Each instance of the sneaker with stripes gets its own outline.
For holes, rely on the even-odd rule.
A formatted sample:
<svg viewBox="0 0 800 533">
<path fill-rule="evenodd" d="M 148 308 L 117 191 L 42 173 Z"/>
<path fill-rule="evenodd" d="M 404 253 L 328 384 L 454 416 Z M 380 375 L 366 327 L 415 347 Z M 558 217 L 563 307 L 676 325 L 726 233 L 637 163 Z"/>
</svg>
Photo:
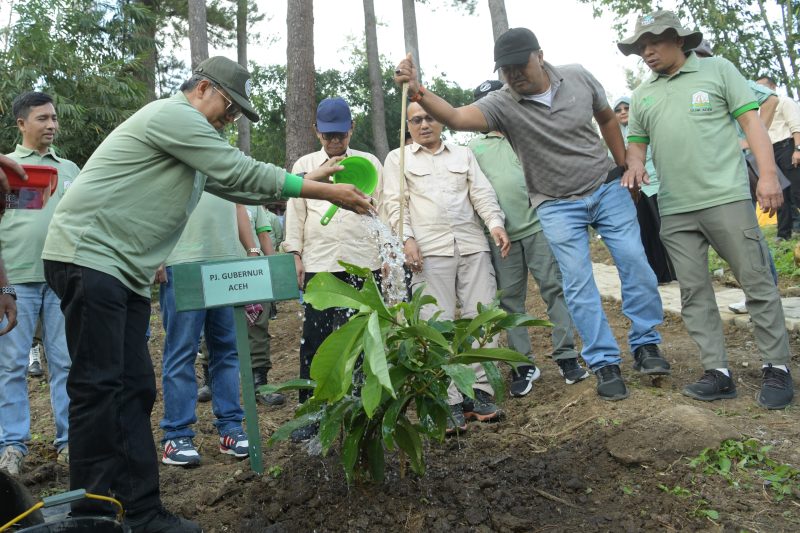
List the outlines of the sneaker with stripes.
<svg viewBox="0 0 800 533">
<path fill-rule="evenodd" d="M 243 431 L 239 430 L 238 432 L 220 436 L 220 442 L 219 451 L 224 454 L 231 455 L 237 458 L 244 458 L 249 456 L 249 444 L 247 434 Z"/>
<path fill-rule="evenodd" d="M 200 456 L 194 445 L 191 437 L 182 437 L 175 439 L 167 440 L 164 444 L 164 451 L 162 457 L 162 463 L 169 465 L 187 466 L 188 467 L 200 465 Z"/>
</svg>

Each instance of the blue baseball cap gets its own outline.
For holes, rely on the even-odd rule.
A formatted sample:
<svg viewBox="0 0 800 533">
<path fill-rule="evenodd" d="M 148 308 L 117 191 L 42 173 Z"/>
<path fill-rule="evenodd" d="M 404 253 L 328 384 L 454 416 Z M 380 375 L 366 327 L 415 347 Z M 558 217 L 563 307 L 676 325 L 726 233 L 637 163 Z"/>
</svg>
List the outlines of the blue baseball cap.
<svg viewBox="0 0 800 533">
<path fill-rule="evenodd" d="M 318 106 L 316 116 L 316 126 L 320 133 L 347 132 L 352 128 L 352 117 L 349 106 L 345 100 L 340 97 L 323 99 Z"/>
</svg>

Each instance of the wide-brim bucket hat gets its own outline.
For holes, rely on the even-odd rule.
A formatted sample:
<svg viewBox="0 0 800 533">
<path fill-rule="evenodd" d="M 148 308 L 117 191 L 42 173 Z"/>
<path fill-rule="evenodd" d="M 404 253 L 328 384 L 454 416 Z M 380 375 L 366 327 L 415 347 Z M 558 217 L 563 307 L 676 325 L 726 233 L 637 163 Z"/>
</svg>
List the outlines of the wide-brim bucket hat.
<svg viewBox="0 0 800 533">
<path fill-rule="evenodd" d="M 665 10 L 658 10 L 642 16 L 637 20 L 633 36 L 618 42 L 617 46 L 624 55 L 639 54 L 638 42 L 645 34 L 660 35 L 669 30 L 675 30 L 678 36 L 684 39 L 683 51 L 688 51 L 694 49 L 702 42 L 703 38 L 702 32 L 695 30 L 690 30 L 682 26 L 676 14 L 671 11 Z"/>
</svg>

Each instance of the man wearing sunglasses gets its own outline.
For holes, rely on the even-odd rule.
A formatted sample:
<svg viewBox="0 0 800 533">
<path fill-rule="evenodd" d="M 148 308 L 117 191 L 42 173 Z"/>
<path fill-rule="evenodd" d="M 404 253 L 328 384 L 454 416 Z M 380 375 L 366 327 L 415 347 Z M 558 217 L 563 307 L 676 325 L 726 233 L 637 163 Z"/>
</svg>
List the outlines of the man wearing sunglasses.
<svg viewBox="0 0 800 533">
<path fill-rule="evenodd" d="M 367 198 L 352 186 L 318 182 L 341 168 L 333 165 L 308 173 L 305 179 L 248 157 L 219 135 L 218 130 L 235 120 L 240 112 L 254 122 L 260 119 L 250 103 L 250 72 L 225 57 L 212 57 L 199 64 L 192 76 L 173 97 L 150 102 L 113 131 L 94 152 L 55 210 L 44 246 L 45 278 L 61 300 L 72 364 L 67 386 L 70 402 L 70 487 L 97 494 L 115 494 L 126 510 L 126 523 L 135 532 L 200 532 L 198 524 L 179 518 L 163 509 L 160 498 L 158 464 L 150 420 L 156 393 L 155 378 L 145 339 L 150 317 L 150 287 L 157 268 L 170 255 L 203 191 L 243 204 L 261 204 L 275 199 L 300 196 L 332 201 L 347 209 L 367 213 L 372 209 Z M 72 504 L 73 515 L 113 514 L 110 505 L 90 500 Z"/>
<path fill-rule="evenodd" d="M 314 199 L 293 198 L 287 202 L 286 219 L 286 237 L 282 246 L 283 250 L 294 254 L 299 286 L 303 289 L 316 273 L 328 272 L 360 289 L 363 279 L 348 274 L 340 264 L 340 260 L 371 269 L 376 276 L 380 273 L 381 263 L 376 239 L 361 217 L 349 212 L 337 211 L 327 226 L 320 223 L 331 203 Z M 354 126 L 349 105 L 340 97 L 324 98 L 318 105 L 314 129 L 322 149 L 302 156 L 293 166 L 293 172 L 306 173 L 336 162 L 343 157 L 358 156 L 368 159 L 378 171 L 378 183 L 372 197 L 375 207 L 380 210 L 383 185 L 382 164 L 374 155 L 349 148 Z M 350 315 L 350 309 L 338 308 L 318 310 L 304 303 L 304 317 L 300 356 L 299 376 L 308 380 L 313 356 L 327 336 L 347 322 Z M 294 430 L 291 440 L 298 442 L 310 439 L 316 434 L 317 426 L 313 425 Z M 299 390 L 299 400 L 302 404 L 312 395 L 310 390 Z"/>
<path fill-rule="evenodd" d="M 442 319 L 454 320 L 457 302 L 461 302 L 461 317 L 468 318 L 476 317 L 478 303 L 489 304 L 496 295 L 495 274 L 481 220 L 489 230 L 492 239 L 503 257 L 507 256 L 510 245 L 504 226 L 504 215 L 499 206 L 495 192 L 468 148 L 444 142 L 441 137 L 443 126 L 416 103 L 408 105 L 407 120 L 413 143 L 390 152 L 385 163 L 386 187 L 384 192 L 386 213 L 393 229 L 399 231 L 400 209 L 400 180 L 404 180 L 405 202 L 402 237 L 407 264 L 413 273 L 412 287 L 424 283 L 424 291 L 436 299 L 438 306 L 429 305 L 422 308 L 421 317 L 427 319 L 440 309 Z M 448 401 L 452 416 L 448 419 L 447 435 L 466 430 L 466 419 L 490 421 L 499 419 L 500 413 L 493 401 L 494 392 L 481 365 L 472 364 L 476 377 L 475 400 L 464 399 L 454 384 L 450 383 Z M 405 150 L 405 173 L 401 174 L 399 165 L 400 149 Z"/>
</svg>

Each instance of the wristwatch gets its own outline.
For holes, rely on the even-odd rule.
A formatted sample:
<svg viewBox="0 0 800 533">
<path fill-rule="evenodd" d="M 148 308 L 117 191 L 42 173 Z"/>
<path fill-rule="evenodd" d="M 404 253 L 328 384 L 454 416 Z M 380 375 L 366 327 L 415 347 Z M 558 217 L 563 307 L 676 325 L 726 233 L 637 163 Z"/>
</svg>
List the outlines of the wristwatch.
<svg viewBox="0 0 800 533">
<path fill-rule="evenodd" d="M 800 145 L 796 145 L 795 147 L 795 151 L 800 151 Z"/>
<path fill-rule="evenodd" d="M 15 300 L 17 299 L 16 292 L 14 288 L 15 287 L 7 286 L 3 286 L 5 287 L 0 287 L 0 295 L 8 294 L 9 295 Z"/>
<path fill-rule="evenodd" d="M 247 251 L 248 254 L 254 253 L 255 254 L 262 255 L 262 252 L 260 248 L 248 248 Z"/>
</svg>

